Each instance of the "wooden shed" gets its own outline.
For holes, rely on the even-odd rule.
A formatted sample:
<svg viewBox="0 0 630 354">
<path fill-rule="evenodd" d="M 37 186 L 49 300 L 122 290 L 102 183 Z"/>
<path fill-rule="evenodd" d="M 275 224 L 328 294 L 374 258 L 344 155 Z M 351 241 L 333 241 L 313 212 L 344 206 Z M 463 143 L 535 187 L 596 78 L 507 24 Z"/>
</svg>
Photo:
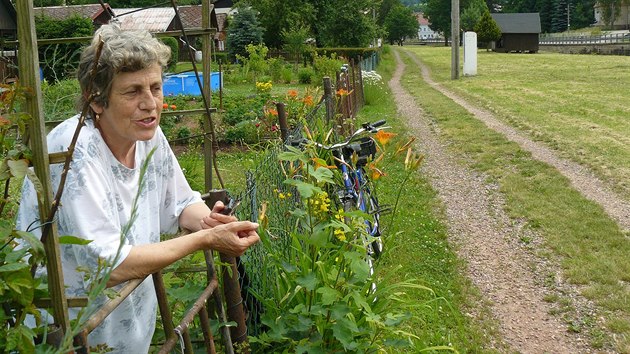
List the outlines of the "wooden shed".
<svg viewBox="0 0 630 354">
<path fill-rule="evenodd" d="M 539 13 L 493 13 L 492 16 L 498 25 L 502 33 L 502 37 L 496 44 L 495 51 L 500 52 L 525 52 L 536 53 L 539 49 L 539 37 L 541 30 L 540 18 Z"/>
<path fill-rule="evenodd" d="M 7 79 L 12 78 L 16 75 L 16 69 L 15 56 L 16 50 L 15 45 L 10 46 L 5 44 L 6 41 L 15 41 L 17 38 L 17 30 L 16 11 L 10 0 L 0 0 L 0 83 L 8 82 Z"/>
</svg>

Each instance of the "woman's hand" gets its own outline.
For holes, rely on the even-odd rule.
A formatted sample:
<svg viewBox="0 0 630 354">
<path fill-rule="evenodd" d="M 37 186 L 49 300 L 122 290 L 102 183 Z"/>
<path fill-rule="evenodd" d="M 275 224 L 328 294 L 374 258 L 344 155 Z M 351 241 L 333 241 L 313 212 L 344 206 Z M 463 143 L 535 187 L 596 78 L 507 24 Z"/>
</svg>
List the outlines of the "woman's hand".
<svg viewBox="0 0 630 354">
<path fill-rule="evenodd" d="M 236 221 L 218 225 L 207 231 L 208 232 L 207 237 L 208 243 L 207 248 L 212 249 L 229 256 L 240 256 L 251 246 L 260 241 L 260 238 L 256 231 L 259 225 L 248 221 Z"/>
<path fill-rule="evenodd" d="M 202 229 L 207 229 L 215 227 L 221 225 L 231 223 L 237 221 L 237 217 L 233 216 L 221 214 L 221 211 L 226 207 L 221 201 L 217 201 L 213 207 L 212 211 L 207 215 L 202 218 L 200 222 Z"/>
</svg>

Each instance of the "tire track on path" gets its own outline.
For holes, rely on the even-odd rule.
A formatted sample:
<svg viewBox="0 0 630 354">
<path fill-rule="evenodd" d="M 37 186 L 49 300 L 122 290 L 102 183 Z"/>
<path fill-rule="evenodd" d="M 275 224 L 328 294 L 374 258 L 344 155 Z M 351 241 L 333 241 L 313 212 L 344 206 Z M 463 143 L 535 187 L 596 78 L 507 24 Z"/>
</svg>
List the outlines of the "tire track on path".
<svg viewBox="0 0 630 354">
<path fill-rule="evenodd" d="M 532 262 L 531 255 L 521 248 L 518 241 L 524 231 L 512 223 L 503 210 L 503 201 L 495 186 L 487 185 L 483 176 L 461 166 L 448 153 L 434 132 L 423 110 L 415 102 L 412 96 L 401 87 L 400 80 L 405 68 L 398 50 L 393 50 L 398 65 L 389 85 L 395 98 L 399 113 L 403 116 L 414 135 L 418 138 L 418 147 L 425 156 L 423 168 L 445 207 L 450 241 L 455 244 L 459 256 L 467 261 L 468 276 L 486 299 L 491 301 L 490 308 L 498 323 L 499 331 L 510 350 L 522 353 L 586 353 L 590 351 L 582 338 L 569 333 L 565 324 L 548 313 L 552 307 L 542 299 L 546 291 L 536 284 L 535 276 L 529 266 Z M 506 350 L 501 339 L 493 339 L 492 344 L 498 351 Z"/>
<path fill-rule="evenodd" d="M 614 219 L 623 230 L 630 230 L 630 202 L 623 199 L 587 168 L 576 163 L 562 158 L 553 150 L 526 137 L 513 128 L 499 121 L 489 111 L 472 105 L 448 89 L 431 79 L 429 69 L 414 55 L 408 52 L 408 56 L 421 68 L 423 80 L 432 87 L 451 99 L 472 114 L 489 128 L 504 135 L 509 140 L 518 144 L 522 149 L 531 153 L 533 158 L 554 167 L 563 175 L 570 180 L 573 187 L 588 199 L 600 205 L 608 215 Z"/>
</svg>

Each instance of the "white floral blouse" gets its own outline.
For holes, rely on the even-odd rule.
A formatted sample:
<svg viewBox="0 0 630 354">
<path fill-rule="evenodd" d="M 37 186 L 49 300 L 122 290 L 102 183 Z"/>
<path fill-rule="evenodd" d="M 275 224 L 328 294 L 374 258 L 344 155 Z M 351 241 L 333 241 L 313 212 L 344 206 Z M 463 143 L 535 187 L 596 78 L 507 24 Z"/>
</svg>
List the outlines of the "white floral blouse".
<svg viewBox="0 0 630 354">
<path fill-rule="evenodd" d="M 177 232 L 178 218 L 184 208 L 194 203 L 201 202 L 200 193 L 191 190 L 173 153 L 160 128 L 151 140 L 136 143 L 135 168 L 129 169 L 116 160 L 91 120 L 86 120 L 86 126 L 82 128 L 75 150 L 57 217 L 59 235 L 72 235 L 93 241 L 87 245 L 61 245 L 61 255 L 67 296 L 85 296 L 88 283 L 79 267 L 95 270 L 99 258 L 119 265 L 128 255 L 132 246 L 160 242 L 160 234 Z M 103 342 L 119 353 L 147 353 L 155 327 L 157 302 L 150 275 L 103 323 L 88 336 L 91 347 Z M 27 178 L 23 187 L 21 204 L 17 219 L 17 228 L 23 230 L 30 228 L 35 234 L 40 235 L 36 194 L 32 184 Z M 63 122 L 49 133 L 47 138 L 49 152 L 67 151 L 78 122 L 78 115 Z M 157 148 L 146 170 L 145 183 L 138 200 L 137 217 L 121 244 L 121 231 L 130 218 L 132 203 L 138 191 L 139 174 L 145 159 L 153 148 Z M 53 164 L 51 170 L 53 191 L 58 190 L 63 164 Z M 107 300 L 104 296 L 90 306 L 92 312 Z M 71 317 L 75 316 L 79 309 L 71 309 Z"/>
</svg>

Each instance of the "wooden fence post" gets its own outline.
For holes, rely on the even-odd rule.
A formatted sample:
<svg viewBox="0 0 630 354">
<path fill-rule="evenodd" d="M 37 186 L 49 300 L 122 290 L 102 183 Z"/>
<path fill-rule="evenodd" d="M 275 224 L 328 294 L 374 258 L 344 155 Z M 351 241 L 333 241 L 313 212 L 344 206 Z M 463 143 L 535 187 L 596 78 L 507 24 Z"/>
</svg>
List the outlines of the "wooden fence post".
<svg viewBox="0 0 630 354">
<path fill-rule="evenodd" d="M 277 110 L 278 114 L 279 124 L 282 142 L 286 142 L 288 137 L 288 125 L 285 107 L 285 104 L 281 102 L 277 102 L 276 105 Z"/>
<path fill-rule="evenodd" d="M 326 111 L 326 122 L 328 123 L 334 118 L 335 114 L 335 105 L 331 81 L 330 77 L 324 77 L 323 80 L 324 91 Z"/>
<path fill-rule="evenodd" d="M 25 111 L 32 117 L 32 121 L 29 125 L 30 144 L 33 154 L 33 164 L 35 172 L 41 183 L 43 190 L 43 204 L 39 206 L 40 220 L 48 220 L 50 215 L 50 209 L 52 205 L 52 188 L 50 180 L 49 158 L 43 112 L 41 104 L 43 100 L 39 75 L 38 51 L 32 0 L 22 0 L 15 2 L 17 15 L 18 35 L 19 48 L 18 57 L 20 84 L 31 89 L 31 94 L 26 95 Z M 70 329 L 70 325 L 66 295 L 59 251 L 59 246 L 56 223 L 52 223 L 50 234 L 46 239 L 44 244 L 46 255 L 46 264 L 48 272 L 48 285 L 52 301 L 53 313 L 55 324 L 60 326 L 64 334 Z"/>
</svg>

